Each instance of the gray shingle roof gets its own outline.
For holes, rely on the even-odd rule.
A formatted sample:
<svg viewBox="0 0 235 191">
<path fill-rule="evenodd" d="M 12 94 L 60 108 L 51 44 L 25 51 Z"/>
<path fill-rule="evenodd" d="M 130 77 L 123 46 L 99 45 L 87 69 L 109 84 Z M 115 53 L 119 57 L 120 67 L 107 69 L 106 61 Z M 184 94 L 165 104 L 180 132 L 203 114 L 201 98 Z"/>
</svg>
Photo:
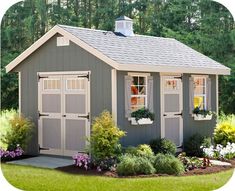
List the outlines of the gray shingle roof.
<svg viewBox="0 0 235 191">
<path fill-rule="evenodd" d="M 97 30 L 60 25 L 58 26 L 62 28 L 86 43 L 101 52 L 105 55 L 114 60 L 120 64 L 134 64 L 164 66 L 172 66 L 185 67 L 196 68 L 219 69 L 228 69 L 228 68 L 204 55 L 198 52 L 178 41 L 174 39 L 168 38 L 157 37 L 138 35 L 127 37 L 124 36 L 119 33 L 115 33 L 110 31 Z"/>
</svg>

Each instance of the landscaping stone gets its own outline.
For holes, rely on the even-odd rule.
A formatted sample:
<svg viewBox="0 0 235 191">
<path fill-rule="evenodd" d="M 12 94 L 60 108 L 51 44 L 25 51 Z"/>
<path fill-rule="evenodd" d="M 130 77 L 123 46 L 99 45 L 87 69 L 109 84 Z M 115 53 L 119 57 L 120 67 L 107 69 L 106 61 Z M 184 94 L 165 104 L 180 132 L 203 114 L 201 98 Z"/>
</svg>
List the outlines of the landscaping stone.
<svg viewBox="0 0 235 191">
<path fill-rule="evenodd" d="M 232 164 L 228 162 L 225 162 L 217 160 L 210 160 L 210 161 L 212 165 L 225 166 L 231 166 Z"/>
<path fill-rule="evenodd" d="M 38 167 L 54 169 L 60 167 L 68 166 L 73 164 L 73 162 L 72 158 L 64 157 L 65 158 L 60 157 L 44 156 L 40 155 L 42 156 L 35 157 L 19 160 L 11 161 L 6 163 L 13 164 L 22 165 Z"/>
</svg>

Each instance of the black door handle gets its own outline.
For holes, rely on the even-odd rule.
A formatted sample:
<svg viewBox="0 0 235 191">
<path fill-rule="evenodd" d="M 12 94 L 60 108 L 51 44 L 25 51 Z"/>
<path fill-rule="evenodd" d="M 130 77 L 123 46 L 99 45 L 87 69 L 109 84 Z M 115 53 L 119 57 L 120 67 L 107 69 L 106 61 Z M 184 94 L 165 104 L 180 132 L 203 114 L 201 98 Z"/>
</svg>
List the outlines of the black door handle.
<svg viewBox="0 0 235 191">
<path fill-rule="evenodd" d="M 62 115 L 62 117 L 66 117 L 66 115 Z"/>
<path fill-rule="evenodd" d="M 163 116 L 168 116 L 165 114 L 163 114 Z"/>
</svg>

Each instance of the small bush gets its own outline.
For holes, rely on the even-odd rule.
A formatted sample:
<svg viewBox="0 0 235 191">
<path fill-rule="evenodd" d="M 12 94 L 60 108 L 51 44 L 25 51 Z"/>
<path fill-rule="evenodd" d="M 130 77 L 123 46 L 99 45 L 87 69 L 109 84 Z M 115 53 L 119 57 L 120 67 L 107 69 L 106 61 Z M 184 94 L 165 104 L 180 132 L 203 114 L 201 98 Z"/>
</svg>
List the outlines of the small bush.
<svg viewBox="0 0 235 191">
<path fill-rule="evenodd" d="M 148 158 L 148 159 L 152 160 L 154 156 L 154 154 L 150 146 L 146 144 L 143 144 L 139 145 L 137 147 L 133 147 L 131 146 L 126 148 L 125 153 L 137 156 L 144 157 Z"/>
<path fill-rule="evenodd" d="M 5 137 L 7 132 L 10 131 L 11 127 L 10 121 L 17 115 L 18 115 L 18 112 L 16 110 L 12 109 L 10 110 L 4 110 L 0 112 L 0 126 L 1 124 L 0 131 L 0 138 L 3 137 Z M 5 151 L 8 147 L 8 145 L 2 142 L 2 139 L 0 139 L 0 148 L 4 149 Z"/>
<path fill-rule="evenodd" d="M 156 171 L 155 170 L 151 162 L 147 158 L 133 155 L 128 154 L 124 154 L 120 159 L 120 162 L 121 163 L 117 164 L 117 171 L 118 175 L 124 176 L 142 174 L 152 174 Z"/>
<path fill-rule="evenodd" d="M 160 139 L 154 139 L 150 141 L 150 146 L 155 154 L 160 153 L 166 154 L 170 154 L 175 155 L 177 149 L 175 144 L 171 141 L 164 138 Z"/>
<path fill-rule="evenodd" d="M 94 160 L 100 161 L 105 160 L 109 158 L 115 157 L 117 152 L 121 149 L 121 145 L 119 143 L 120 138 L 124 136 L 125 136 L 125 132 L 120 130 L 114 123 L 114 122 L 111 115 L 108 111 L 103 111 L 100 116 L 96 118 L 95 119 L 92 125 L 91 135 L 90 139 L 90 143 L 91 153 Z"/>
<path fill-rule="evenodd" d="M 156 169 L 156 173 L 165 174 L 175 175 L 179 175 L 183 173 L 184 172 L 184 168 L 183 164 L 180 160 L 173 156 L 168 154 L 165 155 L 161 153 L 159 153 L 158 155 L 157 153 L 154 163 L 154 168 Z"/>
<path fill-rule="evenodd" d="M 208 137 L 204 137 L 199 134 L 194 134 L 194 135 L 190 137 L 187 141 L 184 142 L 184 151 L 186 152 L 187 156 L 193 156 L 202 157 L 203 155 L 203 150 L 201 146 L 208 147 L 211 145 L 211 139 Z"/>
<path fill-rule="evenodd" d="M 226 146 L 228 142 L 233 143 L 235 143 L 235 116 L 233 115 L 229 115 L 231 116 L 224 116 L 221 118 L 214 131 L 214 141 L 216 144 L 220 144 L 224 146 Z"/>
<path fill-rule="evenodd" d="M 198 168 L 204 167 L 203 161 L 198 159 L 197 157 L 187 157 L 185 153 L 180 153 L 182 154 L 179 154 L 177 158 L 182 162 L 184 166 L 186 171 L 192 170 Z"/>
<path fill-rule="evenodd" d="M 9 120 L 9 128 L 10 128 L 6 133 L 2 135 L 1 140 L 3 143 L 7 145 L 7 150 L 11 151 L 15 150 L 19 145 L 23 150 L 26 150 L 28 143 L 31 138 L 34 126 L 34 124 L 28 119 L 20 115 L 16 114 L 15 114 L 13 118 Z"/>
</svg>

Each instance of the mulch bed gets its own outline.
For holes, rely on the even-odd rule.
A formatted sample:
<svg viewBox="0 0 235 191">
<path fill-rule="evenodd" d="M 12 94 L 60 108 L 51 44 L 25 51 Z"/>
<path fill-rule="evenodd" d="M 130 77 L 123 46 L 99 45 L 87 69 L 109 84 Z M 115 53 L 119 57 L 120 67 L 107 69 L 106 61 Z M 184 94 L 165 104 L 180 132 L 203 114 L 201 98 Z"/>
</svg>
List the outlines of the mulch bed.
<svg viewBox="0 0 235 191">
<path fill-rule="evenodd" d="M 102 176 L 120 178 L 131 178 L 150 177 L 168 176 L 172 176 L 171 175 L 163 174 L 143 175 L 129 176 L 118 176 L 117 173 L 109 171 L 105 171 L 99 172 L 95 169 L 85 170 L 86 169 L 81 169 L 73 165 L 69 165 L 71 166 L 60 167 L 56 169 L 56 170 L 71 174 L 94 176 Z M 202 175 L 216 173 L 234 168 L 235 168 L 235 159 L 228 161 L 233 165 L 229 166 L 222 166 L 214 165 L 210 167 L 204 168 L 196 169 L 186 172 L 180 176 Z"/>
</svg>

